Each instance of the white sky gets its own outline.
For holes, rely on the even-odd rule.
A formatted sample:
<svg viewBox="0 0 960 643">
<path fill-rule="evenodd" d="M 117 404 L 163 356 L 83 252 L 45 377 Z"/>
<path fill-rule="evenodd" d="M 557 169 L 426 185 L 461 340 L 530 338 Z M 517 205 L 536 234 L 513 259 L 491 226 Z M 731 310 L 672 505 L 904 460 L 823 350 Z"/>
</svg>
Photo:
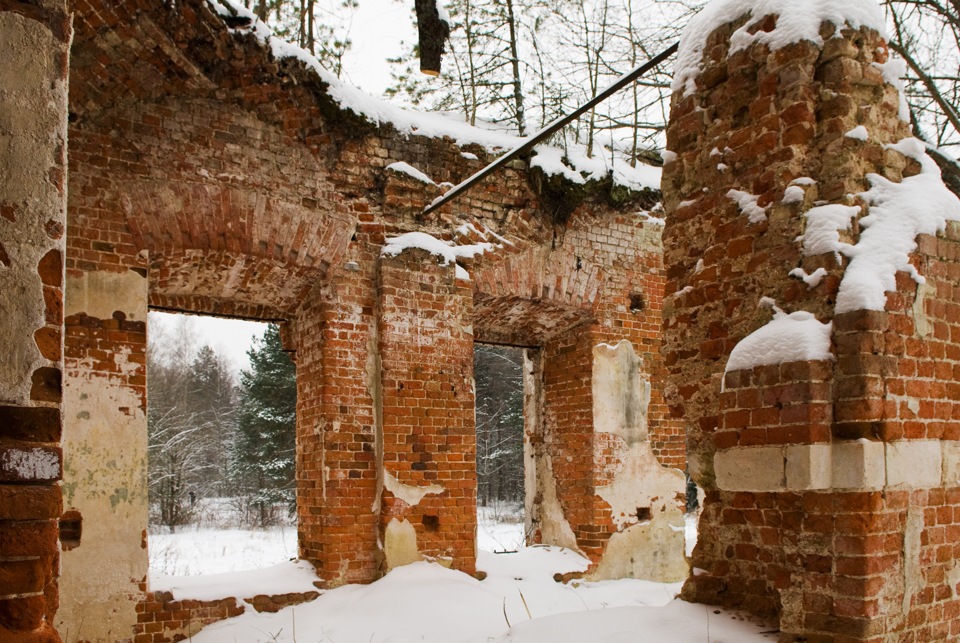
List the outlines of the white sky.
<svg viewBox="0 0 960 643">
<path fill-rule="evenodd" d="M 207 345 L 226 358 L 239 374 L 240 369 L 249 369 L 249 360 L 246 354 L 252 343 L 254 337 L 261 337 L 266 329 L 266 324 L 241 320 L 217 318 L 197 315 L 184 315 L 150 311 L 148 319 L 148 341 L 155 341 L 164 335 L 171 336 L 178 323 L 186 323 L 195 351 Z"/>
<path fill-rule="evenodd" d="M 409 50 L 417 36 L 411 18 L 414 3 L 410 0 L 360 0 L 358 8 L 349 27 L 349 35 L 353 45 L 344 58 L 345 80 L 378 97 L 391 82 L 390 68 L 385 59 L 395 58 Z"/>
</svg>

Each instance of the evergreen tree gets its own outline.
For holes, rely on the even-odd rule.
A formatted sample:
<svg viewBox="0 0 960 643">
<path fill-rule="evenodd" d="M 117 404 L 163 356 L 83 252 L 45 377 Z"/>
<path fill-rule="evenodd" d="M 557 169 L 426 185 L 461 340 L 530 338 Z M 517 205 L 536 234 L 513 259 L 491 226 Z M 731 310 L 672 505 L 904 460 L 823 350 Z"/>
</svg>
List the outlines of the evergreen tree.
<svg viewBox="0 0 960 643">
<path fill-rule="evenodd" d="M 292 509 L 294 504 L 295 462 L 296 386 L 295 368 L 288 355 L 283 352 L 278 326 L 270 324 L 263 335 L 248 352 L 252 369 L 241 373 L 240 403 L 233 460 L 233 474 L 254 522 L 260 526 L 265 526 L 277 520 L 276 507 L 285 503 Z"/>
</svg>

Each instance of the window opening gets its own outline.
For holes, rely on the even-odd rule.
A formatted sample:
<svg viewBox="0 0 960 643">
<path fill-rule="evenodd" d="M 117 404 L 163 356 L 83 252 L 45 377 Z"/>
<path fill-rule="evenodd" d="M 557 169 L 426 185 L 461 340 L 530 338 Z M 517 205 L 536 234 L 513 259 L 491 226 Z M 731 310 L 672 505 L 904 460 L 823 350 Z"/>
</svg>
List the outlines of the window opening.
<svg viewBox="0 0 960 643">
<path fill-rule="evenodd" d="M 474 353 L 475 363 L 476 400 L 478 548 L 496 552 L 516 551 L 525 545 L 524 521 L 524 388 L 523 373 L 524 349 L 513 347 L 476 344 Z"/>
<path fill-rule="evenodd" d="M 295 498 L 295 419 L 296 387 L 294 366 L 281 346 L 278 326 L 256 322 L 151 311 L 148 320 L 148 481 L 150 505 L 148 543 L 151 573 L 175 576 L 201 575 L 267 567 L 297 556 Z"/>
</svg>

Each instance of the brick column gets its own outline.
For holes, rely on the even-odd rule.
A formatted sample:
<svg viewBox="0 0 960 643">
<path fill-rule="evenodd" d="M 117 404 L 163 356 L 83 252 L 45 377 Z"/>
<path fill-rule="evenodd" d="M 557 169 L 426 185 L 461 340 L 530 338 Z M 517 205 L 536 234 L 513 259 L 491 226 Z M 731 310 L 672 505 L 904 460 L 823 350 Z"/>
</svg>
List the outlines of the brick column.
<svg viewBox="0 0 960 643">
<path fill-rule="evenodd" d="M 58 521 L 61 511 L 61 427 L 62 317 L 66 191 L 66 140 L 68 57 L 72 25 L 64 2 L 50 0 L 0 9 L 0 120 L 0 138 L 5 140 L 0 163 L 0 301 L 4 319 L 0 356 L 0 642 L 60 641 L 52 625 L 58 602 Z"/>
<path fill-rule="evenodd" d="M 380 559 L 377 543 L 377 396 L 380 384 L 376 351 L 375 286 L 377 257 L 383 238 L 382 229 L 366 215 L 341 265 L 331 267 L 330 284 L 312 292 L 293 324 L 297 341 L 297 492 L 299 555 L 315 564 L 321 578 L 331 587 L 350 582 L 373 582 L 379 573 Z"/>
<path fill-rule="evenodd" d="M 387 569 L 425 558 L 436 559 L 468 574 L 475 571 L 476 543 L 476 438 L 474 421 L 472 291 L 469 281 L 455 278 L 455 265 L 441 265 L 425 250 L 409 249 L 394 257 L 381 258 L 379 277 L 379 348 L 382 371 L 383 477 L 381 524 Z"/>
<path fill-rule="evenodd" d="M 836 225 L 837 240 L 858 244 L 866 228 L 859 222 L 874 206 L 863 194 L 875 181 L 905 182 L 924 170 L 911 156 L 889 146 L 911 135 L 908 124 L 898 117 L 899 92 L 884 79 L 887 46 L 876 31 L 822 24 L 819 31 L 822 47 L 808 40 L 773 50 L 760 40 L 731 53 L 731 35 L 742 27 L 749 35 L 777 30 L 777 16 L 734 16 L 705 39 L 700 74 L 674 96 L 667 145 L 674 154 L 665 167 L 663 188 L 668 212 L 664 241 L 668 276 L 664 347 L 671 407 L 687 424 L 692 474 L 707 493 L 693 565 L 700 570 L 683 587 L 686 599 L 743 608 L 778 621 L 782 641 L 865 641 L 950 640 L 960 634 L 960 581 L 953 538 L 960 535 L 956 514 L 960 423 L 956 402 L 957 316 L 956 223 L 936 238 L 920 236 L 911 262 L 925 282 L 899 271 L 882 310 L 834 310 L 850 261 L 801 237 L 827 209 L 850 218 L 850 226 Z M 726 365 L 734 348 L 771 320 L 768 297 L 788 313 L 804 311 L 827 329 L 829 345 L 815 360 L 796 357 L 734 370 Z M 783 339 L 773 350 L 782 354 L 806 341 Z"/>
</svg>

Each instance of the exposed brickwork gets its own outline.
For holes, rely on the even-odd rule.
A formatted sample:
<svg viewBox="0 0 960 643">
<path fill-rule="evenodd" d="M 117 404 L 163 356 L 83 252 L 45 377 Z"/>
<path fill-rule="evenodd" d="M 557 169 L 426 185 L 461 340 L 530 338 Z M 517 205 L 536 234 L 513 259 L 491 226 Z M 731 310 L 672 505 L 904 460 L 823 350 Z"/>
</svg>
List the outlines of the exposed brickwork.
<svg viewBox="0 0 960 643">
<path fill-rule="evenodd" d="M 175 600 L 169 591 L 146 592 L 145 597 L 136 607 L 137 619 L 133 643 L 172 643 L 189 639 L 201 628 L 215 622 L 240 615 L 245 612 L 245 605 L 232 598 L 205 601 L 195 600 Z M 320 592 L 305 592 L 276 595 L 259 595 L 243 599 L 258 612 L 276 612 L 283 608 L 308 602 L 318 597 Z"/>
<path fill-rule="evenodd" d="M 706 496 L 693 565 L 700 570 L 683 587 L 687 599 L 744 608 L 779 621 L 782 641 L 878 641 L 953 640 L 960 631 L 960 605 L 952 535 L 957 529 L 956 442 L 960 421 L 956 406 L 957 320 L 957 226 L 952 223 L 940 237 L 921 237 L 911 262 L 928 281 L 923 287 L 901 272 L 884 311 L 860 311 L 834 315 L 833 306 L 845 267 L 831 253 L 805 257 L 796 238 L 803 233 L 804 213 L 817 202 L 859 205 L 870 171 L 896 182 L 919 171 L 916 163 L 883 146 L 910 135 L 908 125 L 897 118 L 898 96 L 873 65 L 886 61 L 886 46 L 876 33 L 822 26 L 823 48 L 803 42 L 772 52 L 760 44 L 729 55 L 729 36 L 743 21 L 719 28 L 708 38 L 703 71 L 691 96 L 675 95 L 667 146 L 679 156 L 665 168 L 664 183 L 668 222 L 664 237 L 668 300 L 665 310 L 665 353 L 671 409 L 686 422 L 692 469 Z M 722 374 L 735 344 L 771 319 L 769 311 L 757 305 L 765 295 L 788 311 L 805 310 L 833 324 L 833 361 L 789 363 Z M 726 194 L 730 188 L 758 195 L 767 219 L 752 224 Z M 782 202 L 785 189 L 800 176 L 816 179 L 798 202 Z M 796 266 L 810 273 L 824 267 L 827 276 L 815 288 L 787 275 Z M 867 142 L 843 136 L 859 124 L 867 126 Z M 719 462 L 730 457 L 753 470 L 740 474 Z M 857 220 L 844 238 L 854 241 L 860 233 Z"/>
<path fill-rule="evenodd" d="M 0 9 L 0 56 L 16 74 L 4 74 L 0 89 L 4 97 L 0 110 L 6 152 L 0 159 L 0 224 L 0 307 L 3 311 L 3 331 L 0 335 L 0 488 L 0 643 L 60 643 L 53 624 L 58 607 L 58 579 L 60 567 L 57 520 L 62 512 L 60 481 L 62 474 L 62 339 L 64 230 L 66 198 L 67 61 L 72 29 L 66 2 L 45 0 L 32 3 L 5 3 Z"/>
<path fill-rule="evenodd" d="M 396 517 L 413 524 L 418 554 L 472 573 L 475 565 L 475 471 L 472 377 L 473 339 L 529 346 L 541 355 L 543 408 L 532 433 L 554 460 L 560 509 L 595 563 L 616 531 L 609 506 L 596 493 L 624 466 L 626 445 L 610 434 L 593 435 L 591 373 L 596 343 L 629 340 L 641 359 L 641 377 L 653 385 L 646 417 L 653 450 L 665 466 L 684 467 L 680 423 L 667 415 L 663 400 L 659 331 L 665 281 L 658 244 L 660 226 L 634 213 L 650 199 L 612 206 L 600 186 L 572 214 L 542 205 L 539 180 L 519 161 L 439 212 L 423 218 L 422 208 L 443 190 L 439 184 L 469 177 L 495 154 L 478 147 L 374 125 L 335 104 L 311 69 L 295 59 L 277 60 L 241 24 L 229 26 L 204 0 L 74 0 L 68 107 L 65 82 L 56 124 L 65 131 L 69 106 L 69 150 L 61 140 L 45 170 L 46 184 L 60 196 L 59 207 L 28 213 L 28 200 L 0 195 L 0 218 L 27 227 L 34 238 L 31 266 L 17 266 L 19 237 L 0 240 L 0 265 L 23 270 L 41 315 L 12 340 L 37 349 L 17 382 L 18 400 L 3 398 L 0 454 L 26 450 L 49 465 L 35 475 L 4 469 L 0 481 L 0 587 L 9 579 L 19 597 L 0 598 L 0 640 L 55 640 L 49 624 L 57 607 L 56 569 L 62 567 L 61 632 L 97 640 L 174 640 L 191 620 L 204 622 L 232 615 L 238 606 L 230 602 L 184 603 L 151 593 L 146 585 L 146 307 L 280 322 L 298 368 L 298 453 L 297 453 L 300 556 L 314 562 L 327 585 L 375 580 L 386 569 L 381 543 Z M 460 263 L 472 280 L 416 250 L 381 259 L 380 249 L 391 235 L 422 230 L 455 244 L 494 243 L 488 253 Z M 56 76 L 48 81 L 67 81 L 66 43 L 71 39 L 65 8 L 51 1 L 18 5 L 16 16 L 46 20 L 58 48 Z M 384 168 L 404 160 L 430 176 L 435 185 Z M 404 489 L 436 484 L 444 488 L 413 504 Z M 55 545 L 58 518 L 70 529 L 62 551 Z M 252 599 L 266 610 L 299 598 Z M 65 504 L 54 484 L 64 469 Z M 61 431 L 60 405 L 69 431 Z"/>
<path fill-rule="evenodd" d="M 388 487 L 383 493 L 381 523 L 385 530 L 391 520 L 405 520 L 413 524 L 417 537 L 417 549 L 425 556 L 450 561 L 455 568 L 472 574 L 476 556 L 476 435 L 474 419 L 472 308 L 470 282 L 454 278 L 454 265 L 438 265 L 436 258 L 422 250 L 407 250 L 395 258 L 383 257 L 379 273 L 379 353 L 382 372 L 383 476 L 392 476 L 399 484 L 418 489 L 433 487 L 443 491 L 427 493 L 415 504 L 393 494 Z"/>
</svg>

